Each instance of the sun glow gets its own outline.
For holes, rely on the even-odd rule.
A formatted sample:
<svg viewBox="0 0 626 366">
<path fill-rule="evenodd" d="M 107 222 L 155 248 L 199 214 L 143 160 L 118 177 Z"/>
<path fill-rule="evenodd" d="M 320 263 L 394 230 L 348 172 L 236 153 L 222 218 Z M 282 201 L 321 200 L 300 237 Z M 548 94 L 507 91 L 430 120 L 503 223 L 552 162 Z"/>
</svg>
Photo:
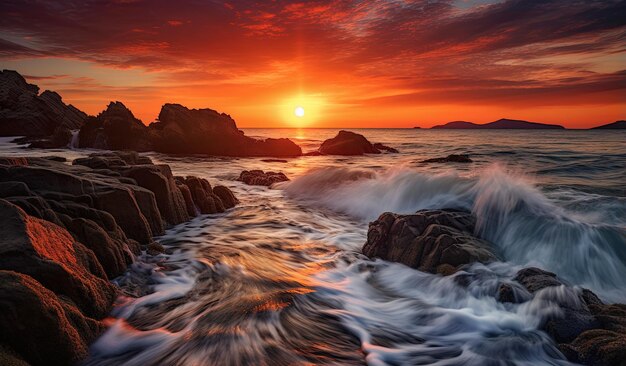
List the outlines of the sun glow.
<svg viewBox="0 0 626 366">
<path fill-rule="evenodd" d="M 321 119 L 326 106 L 326 99 L 321 95 L 301 94 L 294 97 L 288 98 L 284 100 L 280 107 L 282 119 L 292 127 L 308 127 L 314 124 Z"/>
</svg>

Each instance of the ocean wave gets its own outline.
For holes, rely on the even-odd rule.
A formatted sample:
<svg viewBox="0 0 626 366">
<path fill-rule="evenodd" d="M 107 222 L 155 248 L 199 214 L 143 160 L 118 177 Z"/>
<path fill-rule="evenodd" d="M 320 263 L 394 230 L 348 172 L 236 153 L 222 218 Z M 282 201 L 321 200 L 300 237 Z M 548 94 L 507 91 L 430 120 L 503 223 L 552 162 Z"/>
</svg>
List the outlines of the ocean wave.
<svg viewBox="0 0 626 366">
<path fill-rule="evenodd" d="M 287 196 L 308 205 L 321 206 L 365 220 L 373 220 L 383 212 L 410 213 L 420 209 L 457 208 L 473 211 L 477 218 L 476 234 L 493 242 L 503 259 L 521 265 L 533 265 L 554 272 L 571 283 L 591 288 L 608 301 L 626 301 L 626 280 L 623 275 L 626 271 L 626 222 L 600 222 L 596 218 L 607 217 L 610 213 L 596 211 L 593 204 L 594 197 L 587 197 L 587 203 L 576 210 L 567 209 L 554 194 L 550 197 L 545 195 L 531 177 L 511 171 L 500 165 L 493 165 L 482 170 L 474 177 L 464 177 L 453 171 L 430 175 L 407 167 L 392 168 L 381 172 L 343 168 L 326 168 L 314 170 L 282 186 Z M 613 204 L 624 205 L 623 201 L 615 200 Z M 566 199 L 571 201 L 571 191 Z M 600 211 L 607 206 L 599 206 Z"/>
</svg>

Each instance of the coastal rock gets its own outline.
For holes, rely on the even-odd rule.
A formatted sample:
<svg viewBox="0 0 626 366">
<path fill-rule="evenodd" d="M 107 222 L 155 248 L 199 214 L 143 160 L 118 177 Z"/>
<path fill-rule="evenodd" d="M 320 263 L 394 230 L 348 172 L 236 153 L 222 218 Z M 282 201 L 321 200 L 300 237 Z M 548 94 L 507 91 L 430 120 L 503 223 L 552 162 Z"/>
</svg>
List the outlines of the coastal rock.
<svg viewBox="0 0 626 366">
<path fill-rule="evenodd" d="M 483 124 L 477 124 L 472 122 L 462 121 L 455 121 L 449 122 L 443 125 L 438 125 L 431 127 L 434 129 L 564 129 L 562 125 L 549 124 L 519 120 L 503 118 L 496 121 Z"/>
<path fill-rule="evenodd" d="M 242 171 L 238 179 L 246 184 L 251 185 L 270 186 L 273 184 L 278 182 L 289 181 L 285 174 L 281 172 L 273 172 L 271 171 L 265 172 L 261 170 L 251 170 L 249 171 Z"/>
<path fill-rule="evenodd" d="M 87 115 L 74 107 L 63 103 L 61 98 L 56 92 L 46 91 L 40 94 L 37 85 L 28 84 L 24 78 L 17 72 L 9 70 L 0 71 L 0 136 L 51 136 L 60 127 L 67 129 L 78 129 L 85 121 Z"/>
<path fill-rule="evenodd" d="M 4 200 L 0 200 L 0 235 L 3 239 L 0 248 L 0 269 L 14 271 L 31 276 L 49 289 L 58 294 L 64 295 L 71 299 L 81 311 L 89 316 L 100 318 L 107 314 L 116 295 L 116 290 L 106 279 L 106 275 L 102 267 L 91 250 L 75 240 L 66 230 L 50 222 L 29 216 L 20 208 Z"/>
<path fill-rule="evenodd" d="M 400 152 L 396 149 L 385 145 L 381 143 L 375 143 L 374 142 L 373 147 L 381 151 L 386 151 L 390 153 L 398 153 Z"/>
<path fill-rule="evenodd" d="M 370 223 L 366 242 L 362 249 L 363 254 L 372 258 L 378 258 L 401 263 L 420 270 L 434 273 L 440 271 L 450 272 L 450 267 L 457 269 L 464 265 L 474 262 L 487 262 L 495 260 L 496 256 L 490 251 L 490 244 L 472 235 L 475 224 L 475 219 L 470 213 L 450 210 L 423 210 L 411 215 L 399 215 L 391 213 L 384 213 L 375 221 Z"/>
<path fill-rule="evenodd" d="M 380 151 L 376 148 L 362 135 L 349 131 L 341 130 L 335 137 L 324 141 L 319 148 L 319 152 L 324 155 L 352 155 L 375 154 L 380 154 Z"/>
<path fill-rule="evenodd" d="M 470 155 L 462 154 L 451 154 L 445 157 L 433 158 L 421 161 L 423 162 L 421 163 L 470 163 L 474 161 L 468 156 Z"/>
<path fill-rule="evenodd" d="M 542 327 L 559 345 L 560 349 L 570 361 L 590 365 L 621 365 L 626 358 L 626 305 L 620 304 L 606 305 L 590 290 L 573 288 L 559 278 L 553 273 L 536 268 L 526 268 L 519 271 L 514 279 L 528 289 L 532 293 L 559 306 L 560 312 L 546 319 Z"/>
<path fill-rule="evenodd" d="M 298 156 L 302 154 L 301 148 L 288 139 L 274 139 L 258 140 L 245 136 L 236 126 L 235 122 L 229 115 L 210 109 L 190 109 L 178 104 L 165 104 L 161 109 L 158 122 L 152 123 L 149 127 L 153 148 L 156 151 L 168 153 L 203 154 L 229 156 L 272 156 L 276 157 L 289 156 Z"/>
<path fill-rule="evenodd" d="M 0 343 L 5 344 L 22 356 L 25 361 L 34 366 L 45 365 L 66 365 L 75 364 L 87 356 L 88 346 L 104 329 L 103 324 L 91 318 L 85 316 L 74 306 L 67 301 L 61 299 L 30 276 L 12 271 L 0 270 Z"/>
<path fill-rule="evenodd" d="M 186 177 L 185 183 L 189 189 L 195 205 L 202 214 L 211 214 L 224 212 L 225 208 L 220 198 L 214 194 L 209 182 L 205 179 L 194 177 Z"/>
<path fill-rule="evenodd" d="M 79 132 L 78 139 L 78 144 L 80 148 L 89 148 L 113 150 L 127 150 L 146 151 L 150 150 L 150 144 L 148 140 L 148 129 L 139 119 L 135 118 L 131 111 L 120 102 L 111 102 L 105 110 L 95 117 L 89 117 Z"/>
<path fill-rule="evenodd" d="M 223 205 L 226 210 L 233 207 L 240 202 L 238 200 L 233 193 L 229 188 L 224 186 L 218 185 L 213 188 L 213 194 L 219 198 Z"/>
<path fill-rule="evenodd" d="M 128 169 L 122 171 L 122 175 L 136 180 L 137 184 L 153 192 L 160 212 L 167 223 L 171 225 L 175 225 L 189 220 L 190 216 L 188 215 L 187 208 L 183 195 L 177 185 L 170 168 L 166 165 L 143 165 L 139 166 L 134 166 Z"/>
</svg>

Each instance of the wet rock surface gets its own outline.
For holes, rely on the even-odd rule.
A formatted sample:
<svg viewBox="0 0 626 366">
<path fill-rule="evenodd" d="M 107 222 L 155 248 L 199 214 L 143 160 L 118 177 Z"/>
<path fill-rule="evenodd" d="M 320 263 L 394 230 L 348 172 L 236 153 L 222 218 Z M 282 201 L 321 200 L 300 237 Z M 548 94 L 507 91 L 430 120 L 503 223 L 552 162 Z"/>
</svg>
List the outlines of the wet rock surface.
<svg viewBox="0 0 626 366">
<path fill-rule="evenodd" d="M 104 328 L 101 320 L 108 315 L 118 291 L 109 281 L 122 274 L 142 250 L 155 254 L 162 253 L 163 247 L 151 238 L 163 233 L 165 227 L 183 222 L 201 213 L 216 213 L 235 206 L 239 202 L 226 186 L 211 187 L 207 180 L 195 177 L 174 177 L 168 165 L 158 165 L 132 151 L 96 154 L 67 163 L 57 158 L 0 158 L 0 288 L 0 321 L 1 325 L 0 344 L 8 347 L 1 357 L 24 361 L 34 365 L 73 364 L 87 355 L 87 346 Z"/>
<path fill-rule="evenodd" d="M 422 163 L 470 163 L 474 161 L 468 156 L 470 155 L 462 154 L 451 154 L 445 157 L 434 158 L 423 160 Z"/>
<path fill-rule="evenodd" d="M 475 224 L 475 218 L 468 212 L 449 210 L 423 210 L 410 215 L 401 215 L 390 213 L 384 213 L 375 221 L 370 224 L 366 243 L 362 249 L 363 254 L 372 258 L 378 258 L 401 263 L 420 270 L 435 273 L 440 270 L 450 272 L 450 267 L 457 269 L 464 265 L 476 262 L 487 262 L 495 260 L 496 256 L 491 251 L 489 243 L 472 235 Z"/>
<path fill-rule="evenodd" d="M 510 281 L 500 282 L 493 295 L 501 303 L 520 304 L 532 301 L 532 306 L 544 310 L 549 308 L 539 327 L 557 343 L 560 350 L 570 361 L 590 365 L 624 365 L 626 358 L 626 305 L 620 304 L 605 305 L 591 290 L 572 286 L 553 273 L 538 268 L 530 267 L 519 270 Z M 475 220 L 469 212 L 449 210 L 423 210 L 411 215 L 400 215 L 386 212 L 370 224 L 367 241 L 362 249 L 362 253 L 372 258 L 378 258 L 401 263 L 420 270 L 445 275 L 455 275 L 455 282 L 464 287 L 472 280 L 463 272 L 457 272 L 465 266 L 475 262 L 487 263 L 496 259 L 490 243 L 474 236 Z"/>
<path fill-rule="evenodd" d="M 248 171 L 242 171 L 238 179 L 248 185 L 269 186 L 279 182 L 289 181 L 289 178 L 285 174 L 281 172 L 277 172 L 269 171 L 265 172 L 261 170 L 252 170 Z"/>
</svg>

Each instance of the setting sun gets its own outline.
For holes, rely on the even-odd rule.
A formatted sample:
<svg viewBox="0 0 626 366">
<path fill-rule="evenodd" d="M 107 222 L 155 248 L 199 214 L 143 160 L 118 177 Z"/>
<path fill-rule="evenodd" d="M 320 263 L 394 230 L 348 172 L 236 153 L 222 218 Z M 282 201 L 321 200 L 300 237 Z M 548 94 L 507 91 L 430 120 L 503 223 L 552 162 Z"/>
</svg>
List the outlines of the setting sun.
<svg viewBox="0 0 626 366">
<path fill-rule="evenodd" d="M 304 108 L 300 106 L 299 106 L 295 108 L 294 113 L 295 116 L 300 118 L 304 117 L 305 113 Z"/>
</svg>

